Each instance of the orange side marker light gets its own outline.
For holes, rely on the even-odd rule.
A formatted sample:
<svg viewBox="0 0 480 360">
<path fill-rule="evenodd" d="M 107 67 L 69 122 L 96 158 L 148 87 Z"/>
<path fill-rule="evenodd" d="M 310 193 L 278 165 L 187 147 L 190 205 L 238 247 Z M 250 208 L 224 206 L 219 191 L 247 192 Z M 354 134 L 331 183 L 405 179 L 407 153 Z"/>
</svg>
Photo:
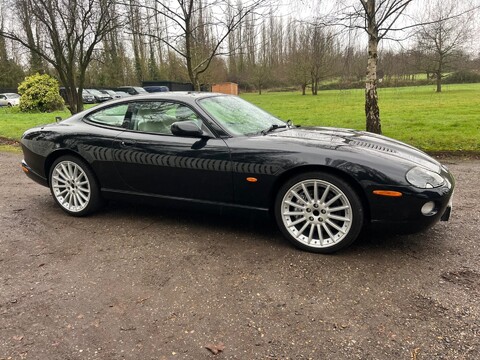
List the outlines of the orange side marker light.
<svg viewBox="0 0 480 360">
<path fill-rule="evenodd" d="M 376 195 L 391 197 L 400 197 L 404 195 L 402 193 L 397 191 L 381 190 L 375 190 L 372 192 Z"/>
<path fill-rule="evenodd" d="M 258 179 L 254 177 L 248 177 L 245 179 L 249 182 L 254 183 L 258 181 Z"/>
</svg>

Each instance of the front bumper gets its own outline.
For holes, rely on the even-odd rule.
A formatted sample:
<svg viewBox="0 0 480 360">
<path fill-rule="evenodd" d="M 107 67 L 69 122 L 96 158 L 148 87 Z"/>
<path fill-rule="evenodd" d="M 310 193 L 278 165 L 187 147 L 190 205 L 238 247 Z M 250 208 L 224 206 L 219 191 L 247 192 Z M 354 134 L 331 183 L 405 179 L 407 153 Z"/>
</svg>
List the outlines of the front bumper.
<svg viewBox="0 0 480 360">
<path fill-rule="evenodd" d="M 444 169 L 442 172 L 445 182 L 442 186 L 431 189 L 419 189 L 412 186 L 394 187 L 387 189 L 401 192 L 404 195 L 400 197 L 389 197 L 370 195 L 369 198 L 371 214 L 370 215 L 371 223 L 374 228 L 385 228 L 408 233 L 417 232 L 430 227 L 440 221 L 448 221 L 452 211 L 452 203 L 455 184 L 455 179 L 451 173 Z M 429 202 L 434 202 L 434 210 L 426 215 L 422 211 L 422 207 Z M 371 186 L 374 188 L 379 186 Z"/>
</svg>

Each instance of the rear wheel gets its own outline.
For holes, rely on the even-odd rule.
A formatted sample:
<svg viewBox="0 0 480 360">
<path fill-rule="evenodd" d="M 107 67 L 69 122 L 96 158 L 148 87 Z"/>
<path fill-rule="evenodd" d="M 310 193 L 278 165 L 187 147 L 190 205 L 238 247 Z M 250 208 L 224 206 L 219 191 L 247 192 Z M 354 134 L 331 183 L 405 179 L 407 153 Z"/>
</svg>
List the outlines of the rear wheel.
<svg viewBox="0 0 480 360">
<path fill-rule="evenodd" d="M 321 253 L 331 253 L 351 244 L 356 240 L 363 224 L 363 209 L 360 199 L 351 186 L 341 179 L 331 174 L 318 172 L 299 174 L 286 182 L 280 189 L 275 202 L 275 215 L 277 223 L 285 237 L 298 247 L 304 250 Z"/>
<path fill-rule="evenodd" d="M 93 173 L 85 162 L 74 156 L 63 156 L 55 160 L 50 170 L 49 181 L 51 192 L 58 205 L 67 213 L 74 216 L 84 216 L 98 209 L 102 204 L 99 187 Z"/>
</svg>

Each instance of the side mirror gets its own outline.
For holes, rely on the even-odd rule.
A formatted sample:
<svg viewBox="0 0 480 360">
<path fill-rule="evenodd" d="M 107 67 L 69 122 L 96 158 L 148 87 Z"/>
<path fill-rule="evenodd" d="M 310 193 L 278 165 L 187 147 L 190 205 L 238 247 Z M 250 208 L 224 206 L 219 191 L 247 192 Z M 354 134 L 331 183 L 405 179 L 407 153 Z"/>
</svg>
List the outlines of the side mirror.
<svg viewBox="0 0 480 360">
<path fill-rule="evenodd" d="M 171 126 L 171 130 L 172 134 L 176 136 L 187 137 L 192 137 L 197 138 L 201 137 L 208 136 L 197 124 L 195 121 L 188 120 L 184 121 L 174 122 Z"/>
</svg>

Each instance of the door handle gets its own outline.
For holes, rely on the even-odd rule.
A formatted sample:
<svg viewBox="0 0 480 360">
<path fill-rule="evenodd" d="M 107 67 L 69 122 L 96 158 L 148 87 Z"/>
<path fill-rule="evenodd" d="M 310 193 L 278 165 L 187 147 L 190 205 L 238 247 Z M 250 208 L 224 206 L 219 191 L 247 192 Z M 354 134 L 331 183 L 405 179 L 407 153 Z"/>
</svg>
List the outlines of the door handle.
<svg viewBox="0 0 480 360">
<path fill-rule="evenodd" d="M 121 140 L 120 142 L 120 146 L 123 147 L 131 147 L 135 145 L 136 143 L 135 141 L 129 140 Z"/>
</svg>

